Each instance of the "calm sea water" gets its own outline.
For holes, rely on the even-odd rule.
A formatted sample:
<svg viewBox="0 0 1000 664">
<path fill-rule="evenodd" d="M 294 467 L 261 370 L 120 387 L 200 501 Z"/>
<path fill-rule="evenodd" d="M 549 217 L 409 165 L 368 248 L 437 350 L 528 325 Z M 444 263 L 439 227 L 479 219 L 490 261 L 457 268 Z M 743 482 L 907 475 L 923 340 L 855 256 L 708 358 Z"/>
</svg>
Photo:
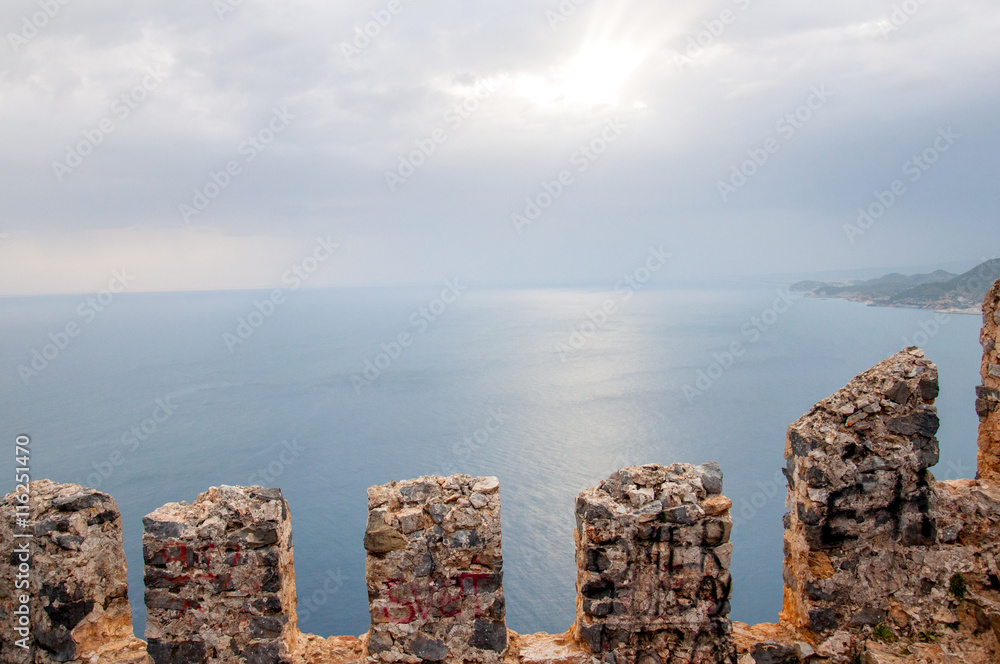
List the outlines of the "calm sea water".
<svg viewBox="0 0 1000 664">
<path fill-rule="evenodd" d="M 976 421 L 973 402 L 979 367 L 978 316 L 951 316 L 934 331 L 932 313 L 794 297 L 790 306 L 779 299 L 777 284 L 725 288 L 643 291 L 626 301 L 623 294 L 567 290 L 470 290 L 438 302 L 442 290 L 299 290 L 282 303 L 241 345 L 228 338 L 267 292 L 120 294 L 102 312 L 91 311 L 82 296 L 0 299 L 0 432 L 13 470 L 12 442 L 19 432 L 33 436 L 32 478 L 92 485 L 115 496 L 121 508 L 137 634 L 143 631 L 141 517 L 168 501 L 191 501 L 210 485 L 259 483 L 281 487 L 292 508 L 301 628 L 321 635 L 359 634 L 368 629 L 363 540 L 367 487 L 397 479 L 456 472 L 500 477 L 509 626 L 519 632 L 562 632 L 572 623 L 574 606 L 573 502 L 576 494 L 625 464 L 720 461 L 726 474 L 724 492 L 735 501 L 733 618 L 753 623 L 776 620 L 781 603 L 783 482 L 780 476 L 785 429 L 816 402 L 917 336 L 941 371 L 942 461 L 935 470 L 939 479 L 974 476 Z M 72 321 L 80 330 L 36 375 L 22 377 L 18 372 Z M 611 299 L 615 312 L 591 328 L 587 316 Z M 13 490 L 13 472 L 0 473 L 0 493 Z M 731 363 L 725 354 L 738 341 L 743 353 Z M 409 346 L 391 346 L 405 332 Z"/>
</svg>

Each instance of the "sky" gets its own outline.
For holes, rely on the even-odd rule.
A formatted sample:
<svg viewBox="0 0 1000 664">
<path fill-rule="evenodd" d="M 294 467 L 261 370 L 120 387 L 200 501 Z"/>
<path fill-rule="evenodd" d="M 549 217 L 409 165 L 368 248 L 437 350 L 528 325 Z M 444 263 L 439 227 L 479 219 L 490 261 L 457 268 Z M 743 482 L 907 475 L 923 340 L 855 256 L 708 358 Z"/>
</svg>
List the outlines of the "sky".
<svg viewBox="0 0 1000 664">
<path fill-rule="evenodd" d="M 1000 13 L 994 0 L 845 0 L 835 3 L 747 0 L 653 2 L 628 0 L 372 1 L 265 0 L 6 0 L 0 17 L 0 295 L 97 291 L 125 272 L 134 291 L 281 287 L 290 269 L 305 270 L 309 287 L 431 284 L 450 278 L 481 286 L 609 286 L 644 263 L 652 249 L 670 255 L 669 281 L 905 266 L 967 265 L 996 256 L 1000 130 Z"/>
</svg>

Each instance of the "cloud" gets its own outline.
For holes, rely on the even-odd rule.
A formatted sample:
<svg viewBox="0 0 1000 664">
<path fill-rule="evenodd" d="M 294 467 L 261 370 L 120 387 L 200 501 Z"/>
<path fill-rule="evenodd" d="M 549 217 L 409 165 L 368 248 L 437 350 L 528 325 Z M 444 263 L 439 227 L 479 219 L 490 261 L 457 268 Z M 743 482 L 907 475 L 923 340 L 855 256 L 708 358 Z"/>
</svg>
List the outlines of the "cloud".
<svg viewBox="0 0 1000 664">
<path fill-rule="evenodd" d="M 302 0 L 276 5 L 245 1 L 220 15 L 209 0 L 133 4 L 103 0 L 62 5 L 29 40 L 22 35 L 41 5 L 21 0 L 0 8 L 0 25 L 23 40 L 15 51 L 9 36 L 0 66 L 0 187 L 5 209 L 0 229 L 18 241 L 0 247 L 5 266 L 28 263 L 14 248 L 29 248 L 46 269 L 6 291 L 68 290 L 113 268 L 113 252 L 88 250 L 101 245 L 139 253 L 155 268 L 157 288 L 191 288 L 194 273 L 207 288 L 267 284 L 267 262 L 225 253 L 236 250 L 256 259 L 267 245 L 285 260 L 284 247 L 309 242 L 320 232 L 360 240 L 359 262 L 337 279 L 344 283 L 427 282 L 449 273 L 491 283 L 599 282 L 653 243 L 674 242 L 690 275 L 885 265 L 888 247 L 911 247 L 891 264 L 971 259 L 995 224 L 998 78 L 1000 18 L 987 1 L 875 3 L 852 1 L 819 7 L 741 0 L 712 3 L 591 0 L 581 3 L 537 2 L 327 3 Z M 952 126 L 964 138 L 859 247 L 841 240 L 843 223 L 943 126 Z M 509 216 L 614 117 L 626 119 L 629 129 L 524 238 L 515 233 Z M 815 86 L 826 86 L 832 96 L 735 195 L 722 202 L 717 184 L 777 131 L 778 122 L 806 102 Z M 241 170 L 197 220 L 236 271 L 169 268 L 187 242 L 194 256 L 206 246 L 208 235 L 192 232 L 180 209 L 234 160 Z M 402 184 L 390 192 L 385 176 L 440 128 L 446 136 Z M 266 130 L 277 108 L 295 116 L 251 161 L 242 147 Z M 484 80 L 505 83 L 454 124 L 446 114 L 472 100 Z M 69 173 L 57 173 L 73 152 L 89 151 Z M 737 239 L 718 241 L 722 229 Z M 82 244 L 57 238 L 92 238 Z M 150 87 L 150 71 L 162 73 Z"/>
<path fill-rule="evenodd" d="M 55 292 L 94 292 L 104 287 L 115 270 L 124 270 L 135 279 L 129 286 L 132 291 L 215 290 L 282 287 L 281 277 L 285 270 L 308 254 L 311 247 L 297 238 L 276 238 L 272 236 L 232 236 L 208 229 L 155 229 L 134 227 L 126 229 L 92 230 L 68 230 L 44 233 L 11 233 L 0 249 L 6 252 L 5 260 L 0 263 L 0 295 L 41 294 Z M 75 280 L 71 285 L 65 281 L 69 273 Z"/>
</svg>

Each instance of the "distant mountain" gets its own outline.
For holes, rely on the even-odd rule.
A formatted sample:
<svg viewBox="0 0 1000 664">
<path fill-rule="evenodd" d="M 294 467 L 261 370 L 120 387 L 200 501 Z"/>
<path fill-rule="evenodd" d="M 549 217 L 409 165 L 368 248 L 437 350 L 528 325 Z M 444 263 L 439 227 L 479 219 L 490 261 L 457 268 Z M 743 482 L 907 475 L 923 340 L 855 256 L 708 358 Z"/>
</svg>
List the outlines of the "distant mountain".
<svg viewBox="0 0 1000 664">
<path fill-rule="evenodd" d="M 818 288 L 830 285 L 824 282 L 809 280 L 806 281 L 802 281 L 795 283 L 790 286 L 790 290 L 796 292 L 804 292 L 811 293 Z"/>
<path fill-rule="evenodd" d="M 893 295 L 911 288 L 927 284 L 946 282 L 959 276 L 942 270 L 927 274 L 921 274 L 909 276 L 894 273 L 875 279 L 844 285 L 823 285 L 814 290 L 815 295 L 825 297 L 840 297 L 846 299 L 859 299 L 863 300 L 888 298 Z"/>
<path fill-rule="evenodd" d="M 922 308 L 940 310 L 968 311 L 979 310 L 987 290 L 1000 276 L 1000 259 L 992 259 L 961 275 L 957 275 L 941 270 L 927 274 L 905 275 L 894 273 L 875 279 L 857 282 L 831 284 L 816 282 L 800 282 L 791 286 L 792 290 L 806 291 L 812 297 L 829 297 L 862 302 L 875 306 Z"/>
</svg>

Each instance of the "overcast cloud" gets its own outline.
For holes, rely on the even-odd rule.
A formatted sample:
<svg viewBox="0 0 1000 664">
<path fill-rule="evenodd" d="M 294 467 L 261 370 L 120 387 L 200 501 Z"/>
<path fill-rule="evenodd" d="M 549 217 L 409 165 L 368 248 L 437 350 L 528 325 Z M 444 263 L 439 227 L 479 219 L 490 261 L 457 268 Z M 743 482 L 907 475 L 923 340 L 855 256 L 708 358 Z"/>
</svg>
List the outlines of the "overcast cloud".
<svg viewBox="0 0 1000 664">
<path fill-rule="evenodd" d="M 0 294 L 97 290 L 121 267 L 135 274 L 134 290 L 270 287 L 323 236 L 341 244 L 338 254 L 311 285 L 409 284 L 459 277 L 473 284 L 610 285 L 661 245 L 675 257 L 668 279 L 979 261 L 996 255 L 1000 87 L 1000 13 L 994 0 L 845 0 L 834 3 L 751 0 L 689 1 L 563 0 L 497 1 L 470 0 L 329 2 L 241 0 L 7 0 L 0 9 L 4 40 L 0 47 Z M 886 212 L 855 233 L 858 207 Z M 525 198 L 548 205 L 536 218 Z"/>
</svg>

